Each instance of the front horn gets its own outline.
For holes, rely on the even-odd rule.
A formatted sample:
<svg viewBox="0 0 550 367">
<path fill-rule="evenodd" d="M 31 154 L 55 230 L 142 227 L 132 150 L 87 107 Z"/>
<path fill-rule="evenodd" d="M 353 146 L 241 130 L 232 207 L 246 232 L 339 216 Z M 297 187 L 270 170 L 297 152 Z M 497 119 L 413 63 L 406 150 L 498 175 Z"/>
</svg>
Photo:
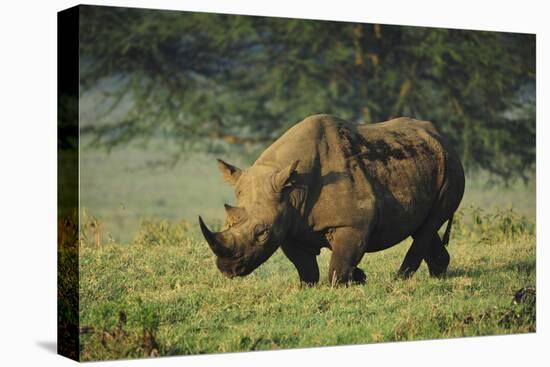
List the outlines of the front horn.
<svg viewBox="0 0 550 367">
<path fill-rule="evenodd" d="M 220 257 L 231 257 L 233 254 L 233 249 L 225 246 L 221 240 L 220 234 L 216 233 L 212 233 L 205 224 L 199 215 L 199 222 L 202 233 L 210 247 L 214 253 L 216 255 Z"/>
</svg>

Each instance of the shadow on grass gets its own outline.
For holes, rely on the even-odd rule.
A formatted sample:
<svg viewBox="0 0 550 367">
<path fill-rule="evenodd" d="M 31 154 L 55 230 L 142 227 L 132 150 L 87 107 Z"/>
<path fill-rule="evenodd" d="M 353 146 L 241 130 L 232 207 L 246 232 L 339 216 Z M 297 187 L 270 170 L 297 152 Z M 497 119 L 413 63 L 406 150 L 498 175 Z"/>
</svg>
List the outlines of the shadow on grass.
<svg viewBox="0 0 550 367">
<path fill-rule="evenodd" d="M 476 268 L 472 267 L 452 268 L 448 270 L 445 276 L 447 278 L 466 277 L 478 277 L 483 275 L 487 273 L 504 272 L 514 271 L 528 275 L 536 271 L 536 262 L 530 260 L 518 261 L 520 262 L 510 263 L 506 264 L 492 268 L 483 267 L 478 267 Z"/>
</svg>

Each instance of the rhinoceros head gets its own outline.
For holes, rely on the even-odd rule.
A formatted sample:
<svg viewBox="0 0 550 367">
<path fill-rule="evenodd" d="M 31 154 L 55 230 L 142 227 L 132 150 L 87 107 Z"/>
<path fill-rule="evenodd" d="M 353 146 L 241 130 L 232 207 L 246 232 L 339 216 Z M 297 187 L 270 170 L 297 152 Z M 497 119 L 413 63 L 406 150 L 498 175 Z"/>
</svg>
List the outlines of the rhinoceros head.
<svg viewBox="0 0 550 367">
<path fill-rule="evenodd" d="M 271 256 L 285 237 L 288 231 L 292 219 L 289 214 L 290 206 L 285 190 L 291 184 L 291 180 L 299 161 L 294 162 L 282 169 L 261 165 L 255 165 L 244 171 L 218 159 L 218 166 L 226 181 L 234 186 L 237 202 L 235 207 L 225 204 L 226 216 L 226 229 L 218 233 L 211 232 L 199 216 L 199 221 L 202 233 L 213 252 L 217 257 L 216 262 L 217 266 L 222 273 L 229 277 L 248 275 Z"/>
</svg>

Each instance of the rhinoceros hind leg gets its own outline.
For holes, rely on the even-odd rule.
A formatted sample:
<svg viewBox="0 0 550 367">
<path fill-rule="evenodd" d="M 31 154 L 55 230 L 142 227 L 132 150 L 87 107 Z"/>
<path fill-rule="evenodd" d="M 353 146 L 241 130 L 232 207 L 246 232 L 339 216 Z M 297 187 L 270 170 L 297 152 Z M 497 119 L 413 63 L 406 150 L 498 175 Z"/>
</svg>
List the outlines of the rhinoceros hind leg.
<svg viewBox="0 0 550 367">
<path fill-rule="evenodd" d="M 425 258 L 431 276 L 438 277 L 446 273 L 450 260 L 450 256 L 446 248 L 443 244 L 438 234 L 436 232 L 433 237 L 427 254 Z"/>
<path fill-rule="evenodd" d="M 405 257 L 400 268 L 397 273 L 397 277 L 400 278 L 405 279 L 410 277 L 416 272 L 429 250 L 433 233 L 422 231 L 413 235 L 414 240 Z"/>
</svg>

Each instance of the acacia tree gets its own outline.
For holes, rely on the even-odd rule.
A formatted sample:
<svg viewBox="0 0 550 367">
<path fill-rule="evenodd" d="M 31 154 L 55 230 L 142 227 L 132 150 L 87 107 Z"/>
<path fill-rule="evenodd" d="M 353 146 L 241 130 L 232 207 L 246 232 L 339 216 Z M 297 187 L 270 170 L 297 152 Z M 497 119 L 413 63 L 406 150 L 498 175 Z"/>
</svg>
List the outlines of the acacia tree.
<svg viewBox="0 0 550 367">
<path fill-rule="evenodd" d="M 179 141 L 182 148 L 209 149 L 217 139 L 236 145 L 256 144 L 265 145 L 298 121 L 313 113 L 331 113 L 357 122 L 368 123 L 402 115 L 431 120 L 450 138 L 461 153 L 467 169 L 484 168 L 506 179 L 523 175 L 534 166 L 535 152 L 534 84 L 535 80 L 535 39 L 533 35 L 277 18 L 85 6 L 81 8 L 80 51 L 82 92 L 86 93 L 106 80 L 111 80 L 106 91 L 111 105 L 96 124 L 84 128 L 82 132 L 94 136 L 96 143 L 110 147 L 138 138 L 145 138 L 161 134 Z M 124 99 L 132 101 L 123 114 L 113 113 Z"/>
</svg>

